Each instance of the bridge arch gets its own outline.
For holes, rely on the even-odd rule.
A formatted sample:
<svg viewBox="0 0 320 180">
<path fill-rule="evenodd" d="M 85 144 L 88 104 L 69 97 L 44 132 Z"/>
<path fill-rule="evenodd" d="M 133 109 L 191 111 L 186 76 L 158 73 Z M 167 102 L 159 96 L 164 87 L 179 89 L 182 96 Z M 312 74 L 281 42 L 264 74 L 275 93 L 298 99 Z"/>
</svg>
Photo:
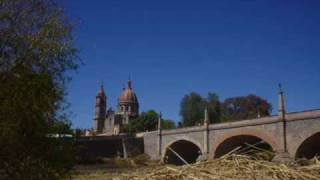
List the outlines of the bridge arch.
<svg viewBox="0 0 320 180">
<path fill-rule="evenodd" d="M 246 143 L 249 144 L 253 145 L 255 144 L 258 148 L 262 148 L 263 149 L 277 152 L 280 148 L 280 147 L 272 137 L 268 134 L 264 132 L 258 130 L 252 129 L 239 129 L 241 130 L 236 130 L 226 133 L 222 136 L 217 138 L 216 142 L 214 142 L 212 149 L 212 157 L 216 158 L 220 157 L 225 154 L 240 146 L 243 149 L 246 145 Z M 246 147 L 248 150 L 250 147 Z"/>
<path fill-rule="evenodd" d="M 182 139 L 175 140 L 168 143 L 164 150 L 162 157 L 163 162 L 169 164 L 180 165 L 184 165 L 185 163 L 173 152 L 175 152 L 184 159 L 188 163 L 195 163 L 196 161 L 202 153 L 201 145 L 196 141 L 192 140 L 189 138 L 180 138 Z"/>
<path fill-rule="evenodd" d="M 319 144 L 320 136 L 320 132 L 318 132 L 314 134 L 305 139 L 299 146 L 295 154 L 295 158 L 297 159 L 302 158 L 310 159 L 314 157 L 315 156 L 320 156 L 320 142 Z"/>
</svg>

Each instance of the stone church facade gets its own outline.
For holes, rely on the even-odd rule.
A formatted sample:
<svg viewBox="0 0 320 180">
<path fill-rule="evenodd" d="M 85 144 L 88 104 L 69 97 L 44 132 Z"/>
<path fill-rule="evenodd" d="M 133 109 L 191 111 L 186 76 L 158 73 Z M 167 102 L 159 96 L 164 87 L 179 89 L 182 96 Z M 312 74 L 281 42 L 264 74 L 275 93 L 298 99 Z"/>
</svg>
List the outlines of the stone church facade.
<svg viewBox="0 0 320 180">
<path fill-rule="evenodd" d="M 112 108 L 107 109 L 107 97 L 105 93 L 103 85 L 102 84 L 100 88 L 96 97 L 95 110 L 95 116 L 93 122 L 93 132 L 98 135 L 119 135 L 121 126 L 128 124 L 131 120 L 136 118 L 139 114 L 139 106 L 138 99 L 135 93 L 132 88 L 132 83 L 130 79 L 127 83 L 127 86 L 122 89 L 122 92 L 118 99 L 117 107 L 115 112 Z"/>
</svg>

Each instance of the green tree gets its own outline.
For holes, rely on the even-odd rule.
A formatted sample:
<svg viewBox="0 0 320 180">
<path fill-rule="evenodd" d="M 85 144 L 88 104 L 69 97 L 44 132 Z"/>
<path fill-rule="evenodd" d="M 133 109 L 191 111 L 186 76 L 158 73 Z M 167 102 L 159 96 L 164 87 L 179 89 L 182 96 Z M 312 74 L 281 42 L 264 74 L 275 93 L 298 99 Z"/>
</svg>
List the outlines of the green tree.
<svg viewBox="0 0 320 180">
<path fill-rule="evenodd" d="M 193 126 L 197 124 L 201 123 L 202 120 L 204 116 L 203 117 L 204 109 L 204 103 L 203 98 L 199 94 L 195 92 L 191 92 L 190 94 L 184 96 L 180 104 L 180 114 L 182 117 L 182 126 Z"/>
<path fill-rule="evenodd" d="M 146 112 L 142 112 L 136 119 L 131 120 L 128 124 L 123 126 L 122 131 L 123 132 L 131 134 L 139 132 L 153 131 L 157 129 L 158 124 L 159 114 L 157 113 L 153 110 L 150 110 Z M 170 129 L 175 128 L 175 125 L 173 121 L 169 120 L 162 120 L 162 125 L 163 129 Z"/>
<path fill-rule="evenodd" d="M 122 132 L 133 134 L 133 133 L 149 131 L 156 130 L 157 127 L 158 115 L 154 110 L 150 110 L 146 112 L 142 112 L 137 118 L 130 121 L 129 122 L 128 124 L 123 127 Z"/>
<path fill-rule="evenodd" d="M 222 121 L 221 116 L 221 104 L 218 95 L 214 93 L 209 92 L 206 101 L 205 99 L 205 103 L 208 109 L 208 111 L 210 123 L 217 123 Z M 204 118 L 205 117 L 201 118 L 204 119 Z"/>
<path fill-rule="evenodd" d="M 175 122 L 172 120 L 167 119 L 163 119 L 162 122 L 162 129 L 172 129 L 176 128 Z"/>
<path fill-rule="evenodd" d="M 57 121 L 53 121 L 55 122 L 48 127 L 50 127 L 49 129 L 49 133 L 51 134 L 55 134 L 60 136 L 63 135 L 67 134 L 72 135 L 74 133 L 72 129 L 71 128 L 71 123 L 68 121 L 66 120 L 62 121 L 64 120 L 59 120 Z"/>
<path fill-rule="evenodd" d="M 218 97 L 215 93 L 209 92 L 207 97 L 203 97 L 199 94 L 195 92 L 191 92 L 191 93 L 184 96 L 181 101 L 180 106 L 180 114 L 182 117 L 182 121 L 179 126 L 183 127 L 186 126 L 192 126 L 200 124 L 202 124 L 204 119 L 204 111 L 205 107 L 208 107 L 209 119 L 211 123 L 218 122 L 220 122 L 220 116 L 221 112 L 220 107 L 220 102 Z"/>
<path fill-rule="evenodd" d="M 60 134 L 69 132 L 70 128 L 65 111 L 66 105 L 64 100 L 65 92 L 65 86 L 68 80 L 67 71 L 77 68 L 76 51 L 73 47 L 73 42 L 71 34 L 72 27 L 62 10 L 51 0 L 0 0 L 0 7 L 0 128 L 0 166 L 1 178 L 10 179 L 60 179 L 66 176 L 67 172 L 71 169 L 73 161 L 73 147 L 71 143 L 66 141 L 61 138 L 53 138 L 49 135 L 59 133 Z"/>
<path fill-rule="evenodd" d="M 255 118 L 259 116 L 260 115 L 261 117 L 270 115 L 272 108 L 271 104 L 266 100 L 258 96 L 251 94 L 247 96 L 245 96 L 235 97 L 226 99 L 223 103 L 223 113 L 226 120 L 241 120 Z"/>
</svg>

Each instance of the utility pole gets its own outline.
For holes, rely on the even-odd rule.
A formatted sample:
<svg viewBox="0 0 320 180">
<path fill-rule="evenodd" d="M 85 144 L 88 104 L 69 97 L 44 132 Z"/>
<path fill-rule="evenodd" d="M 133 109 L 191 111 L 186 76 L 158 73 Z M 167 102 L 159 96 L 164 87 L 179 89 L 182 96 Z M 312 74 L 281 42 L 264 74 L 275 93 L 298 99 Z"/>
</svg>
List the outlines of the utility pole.
<svg viewBox="0 0 320 180">
<path fill-rule="evenodd" d="M 287 127 L 285 115 L 286 114 L 285 110 L 284 97 L 284 92 L 283 92 L 281 84 L 279 84 L 278 102 L 278 115 L 281 120 L 282 120 L 283 124 L 283 130 L 284 146 L 284 152 L 288 152 L 287 149 Z"/>
<path fill-rule="evenodd" d="M 158 121 L 158 155 L 161 159 L 161 157 L 162 153 L 161 155 L 162 141 L 162 114 L 160 111 Z"/>
<path fill-rule="evenodd" d="M 278 152 L 277 153 L 273 160 L 274 161 L 280 162 L 283 163 L 288 163 L 292 161 L 292 160 L 288 152 L 287 145 L 287 128 L 286 115 L 284 99 L 284 93 L 282 89 L 281 84 L 279 84 L 278 101 L 278 113 L 279 119 L 282 123 L 283 139 L 283 149 Z"/>
</svg>

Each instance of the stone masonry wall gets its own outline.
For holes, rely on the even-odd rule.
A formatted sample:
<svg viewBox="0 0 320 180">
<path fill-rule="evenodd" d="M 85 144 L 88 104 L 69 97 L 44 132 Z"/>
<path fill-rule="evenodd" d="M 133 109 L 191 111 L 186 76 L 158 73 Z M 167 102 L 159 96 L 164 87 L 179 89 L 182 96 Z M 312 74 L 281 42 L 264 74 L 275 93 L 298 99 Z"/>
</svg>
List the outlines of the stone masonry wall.
<svg viewBox="0 0 320 180">
<path fill-rule="evenodd" d="M 128 156 L 128 157 L 133 156 L 144 153 L 144 149 L 143 138 L 137 138 L 129 136 L 97 136 L 93 137 L 82 137 L 74 140 L 75 144 L 79 147 L 79 155 L 80 159 L 91 159 L 103 157 L 104 158 L 111 158 L 119 156 L 122 157 L 124 156 L 123 142 Z"/>
<path fill-rule="evenodd" d="M 227 139 L 234 136 L 243 135 L 249 135 L 257 137 L 268 143 L 268 144 L 272 146 L 273 150 L 279 153 L 284 152 L 285 137 L 286 138 L 289 157 L 294 158 L 297 150 L 303 141 L 316 133 L 320 132 L 320 110 L 315 110 L 311 111 L 308 111 L 296 113 L 289 113 L 285 114 L 286 124 L 285 126 L 280 116 L 274 116 L 262 118 L 225 123 L 217 124 L 211 124 L 209 127 L 209 138 L 208 142 L 209 150 L 209 158 L 213 158 L 216 148 Z M 197 126 L 193 127 L 179 129 L 167 130 L 162 132 L 161 146 L 162 156 L 164 155 L 168 146 L 177 141 L 182 140 L 186 140 L 191 142 L 199 147 L 203 152 L 204 144 L 205 127 L 201 126 Z M 144 135 L 144 151 L 153 159 L 160 159 L 157 149 L 158 147 L 158 131 L 152 131 L 154 132 L 149 132 Z M 286 127 L 286 133 L 284 133 L 284 127 Z"/>
</svg>

